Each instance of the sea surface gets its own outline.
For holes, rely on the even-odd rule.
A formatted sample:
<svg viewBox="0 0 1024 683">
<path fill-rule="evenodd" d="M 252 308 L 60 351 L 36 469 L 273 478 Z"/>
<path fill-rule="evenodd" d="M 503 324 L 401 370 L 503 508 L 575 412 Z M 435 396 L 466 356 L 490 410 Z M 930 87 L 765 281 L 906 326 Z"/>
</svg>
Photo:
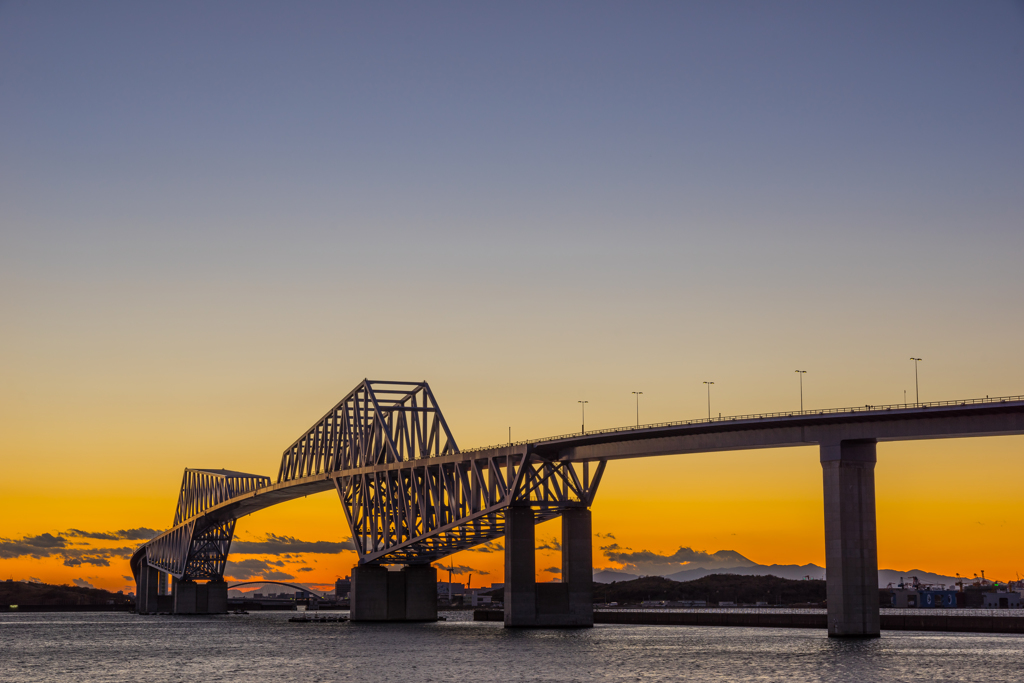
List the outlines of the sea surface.
<svg viewBox="0 0 1024 683">
<path fill-rule="evenodd" d="M 822 630 L 598 625 L 591 629 L 557 630 L 505 630 L 500 623 L 465 621 L 471 613 L 446 613 L 448 621 L 426 624 L 288 623 L 295 612 L 267 612 L 233 616 L 140 616 L 128 613 L 38 614 L 0 614 L 0 682 L 46 681 L 247 682 L 388 681 L 392 682 L 627 681 L 1019 681 L 1024 680 L 1024 637 L 1012 635 L 885 632 L 880 640 L 830 640 Z"/>
</svg>

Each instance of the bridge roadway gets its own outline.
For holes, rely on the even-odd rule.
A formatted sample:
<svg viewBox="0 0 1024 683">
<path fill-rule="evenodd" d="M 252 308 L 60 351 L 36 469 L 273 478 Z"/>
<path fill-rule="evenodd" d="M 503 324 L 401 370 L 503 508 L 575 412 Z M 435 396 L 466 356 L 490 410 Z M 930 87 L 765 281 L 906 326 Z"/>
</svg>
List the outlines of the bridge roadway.
<svg viewBox="0 0 1024 683">
<path fill-rule="evenodd" d="M 873 636 L 879 633 L 874 487 L 877 442 L 1024 434 L 1024 396 L 931 403 L 750 415 L 587 432 L 459 451 L 425 383 L 364 382 L 285 452 L 276 484 L 264 478 L 237 494 L 229 482 L 256 475 L 210 470 L 186 470 L 224 483 L 205 489 L 205 501 L 188 508 L 195 513 L 184 515 L 185 483 L 174 528 L 139 548 L 131 560 L 141 595 L 152 588 L 146 570 L 170 573 L 177 581 L 222 580 L 234 520 L 278 503 L 333 489 L 340 495 L 360 563 L 353 571 L 353 619 L 430 619 L 437 607 L 426 607 L 428 586 L 437 577 L 428 563 L 488 540 L 505 537 L 506 571 L 505 621 L 508 626 L 592 625 L 590 593 L 592 567 L 589 511 L 608 460 L 766 448 L 817 446 L 823 473 L 829 630 L 831 636 Z M 534 583 L 534 524 L 560 515 L 563 520 L 563 585 Z M 382 563 L 406 564 L 406 571 L 386 573 Z"/>
</svg>

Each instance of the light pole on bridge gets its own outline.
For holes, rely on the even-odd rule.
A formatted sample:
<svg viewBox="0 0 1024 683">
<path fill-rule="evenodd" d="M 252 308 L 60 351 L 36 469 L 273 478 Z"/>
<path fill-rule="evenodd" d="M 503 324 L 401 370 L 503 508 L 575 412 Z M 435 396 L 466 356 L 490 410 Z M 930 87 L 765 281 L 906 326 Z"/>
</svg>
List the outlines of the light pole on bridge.
<svg viewBox="0 0 1024 683">
<path fill-rule="evenodd" d="M 920 403 L 919 391 L 918 376 L 918 362 L 924 359 L 920 358 L 912 357 L 910 358 L 915 364 L 915 384 L 916 404 L 919 405 Z"/>
<path fill-rule="evenodd" d="M 639 425 L 638 409 L 639 401 L 639 395 L 643 395 L 643 392 L 632 391 L 632 392 L 636 397 L 636 426 L 638 429 Z"/>
<path fill-rule="evenodd" d="M 796 370 L 795 372 L 799 374 L 800 382 L 800 410 L 802 413 L 804 409 L 802 389 L 802 374 L 806 374 L 807 370 Z"/>
<path fill-rule="evenodd" d="M 711 421 L 711 415 L 710 392 L 710 387 L 715 382 L 707 381 L 702 382 L 707 386 L 707 392 L 708 414 L 708 420 Z"/>
<path fill-rule="evenodd" d="M 581 431 L 585 436 L 585 406 L 589 401 L 581 400 L 577 402 L 581 404 Z"/>
</svg>

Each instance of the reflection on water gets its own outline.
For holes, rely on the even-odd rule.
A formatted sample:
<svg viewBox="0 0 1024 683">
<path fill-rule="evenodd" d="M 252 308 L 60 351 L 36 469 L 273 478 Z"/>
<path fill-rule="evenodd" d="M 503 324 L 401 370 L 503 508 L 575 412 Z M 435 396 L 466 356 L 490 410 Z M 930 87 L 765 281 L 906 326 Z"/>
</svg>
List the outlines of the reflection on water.
<svg viewBox="0 0 1024 683">
<path fill-rule="evenodd" d="M 462 621 L 469 613 L 450 613 L 451 620 L 434 624 L 289 624 L 287 611 L 244 616 L 178 617 L 144 617 L 128 614 L 0 614 L 0 681 L 15 683 L 30 681 L 404 681 L 724 681 L 731 680 L 818 681 L 1013 681 L 1024 671 L 1024 638 L 1010 635 L 886 632 L 880 640 L 829 640 L 823 631 L 795 629 L 633 626 L 601 625 L 589 630 L 504 630 L 500 623 Z"/>
</svg>

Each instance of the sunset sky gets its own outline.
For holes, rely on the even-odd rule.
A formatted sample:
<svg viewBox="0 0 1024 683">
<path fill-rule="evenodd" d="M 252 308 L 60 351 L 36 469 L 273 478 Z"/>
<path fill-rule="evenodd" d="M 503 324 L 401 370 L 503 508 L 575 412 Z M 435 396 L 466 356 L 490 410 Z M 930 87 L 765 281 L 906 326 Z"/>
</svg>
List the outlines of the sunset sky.
<svg viewBox="0 0 1024 683">
<path fill-rule="evenodd" d="M 725 415 L 798 409 L 800 368 L 807 408 L 914 401 L 914 356 L 920 357 L 921 401 L 1024 394 L 1024 4 L 928 2 L 367 3 L 133 3 L 7 2 L 0 4 L 0 577 L 131 590 L 127 556 L 147 534 L 170 527 L 184 467 L 226 468 L 275 477 L 282 451 L 362 379 L 428 380 L 461 449 L 577 430 L 584 399 L 588 429 L 632 424 L 637 390 L 641 423 L 698 418 L 708 413 L 704 381 L 712 381 L 711 411 Z M 610 464 L 593 510 L 596 567 L 624 568 L 602 546 L 670 556 L 679 549 L 733 550 L 764 564 L 824 564 L 821 470 L 815 448 L 655 458 Z M 877 473 L 879 567 L 1011 579 L 1024 568 L 1019 539 L 1024 500 L 1024 436 L 879 445 Z M 326 492 L 239 520 L 230 574 L 330 584 L 356 563 L 338 497 Z M 452 558 L 475 586 L 502 581 L 503 553 L 487 548 Z M 557 521 L 539 528 L 539 573 L 559 565 Z"/>
</svg>

